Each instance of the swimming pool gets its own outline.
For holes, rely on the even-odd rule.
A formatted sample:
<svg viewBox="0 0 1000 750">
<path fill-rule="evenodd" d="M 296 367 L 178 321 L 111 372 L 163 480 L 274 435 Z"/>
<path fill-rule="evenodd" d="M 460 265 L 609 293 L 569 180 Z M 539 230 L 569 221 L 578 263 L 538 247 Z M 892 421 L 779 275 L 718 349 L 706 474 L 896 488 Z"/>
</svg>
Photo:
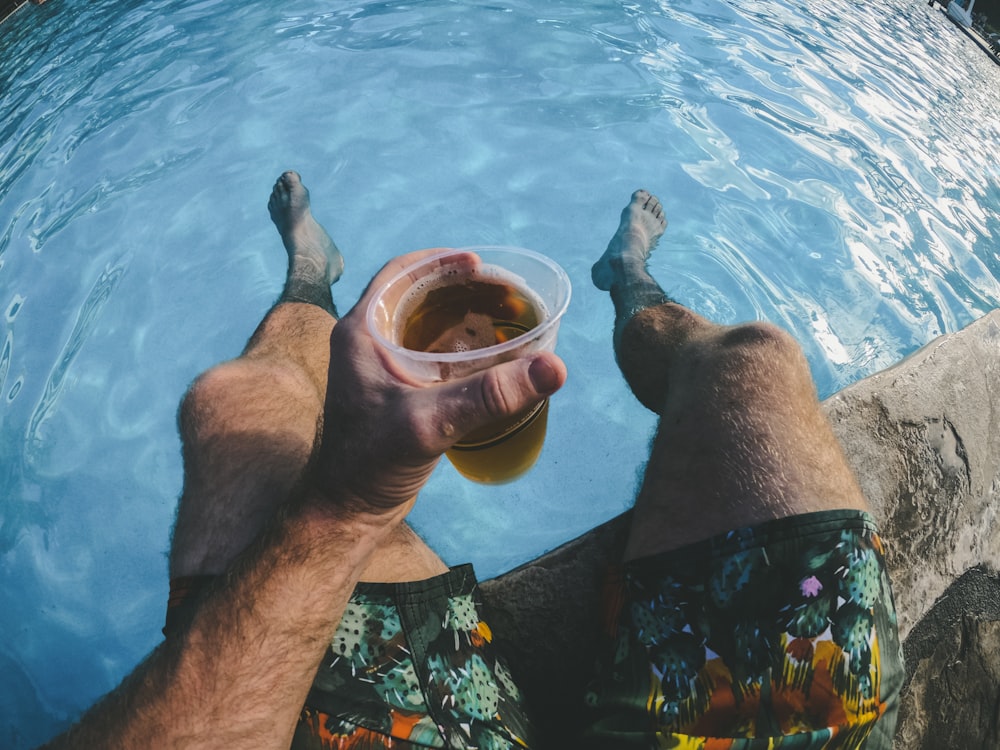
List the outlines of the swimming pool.
<svg viewBox="0 0 1000 750">
<path fill-rule="evenodd" d="M 219 0 L 67 0 L 23 8 L 0 29 L 0 225 L 0 427 L 3 510 L 0 522 L 0 744 L 22 749 L 53 734 L 120 679 L 157 640 L 165 598 L 168 534 L 181 479 L 174 415 L 179 396 L 198 371 L 236 354 L 279 290 L 286 259 L 264 209 L 273 178 L 284 168 L 297 168 L 312 191 L 314 210 L 345 252 L 348 266 L 334 294 L 345 310 L 386 258 L 413 248 L 437 245 L 516 244 L 546 252 L 568 269 L 575 296 L 559 337 L 571 380 L 552 406 L 548 441 L 540 463 L 526 478 L 500 489 L 471 485 L 442 465 L 411 518 L 448 562 L 474 561 L 482 577 L 498 574 L 618 513 L 628 505 L 654 424 L 617 376 L 610 347 L 611 305 L 589 282 L 589 266 L 603 250 L 630 192 L 641 185 L 661 195 L 671 222 L 651 269 L 677 299 L 724 323 L 763 317 L 788 327 L 805 346 L 822 396 L 892 363 L 938 334 L 958 329 L 1000 303 L 1000 179 L 994 163 L 998 68 L 940 14 L 915 0 L 880 3 L 766 1 L 598 2 L 248 2 L 236 12 Z"/>
</svg>

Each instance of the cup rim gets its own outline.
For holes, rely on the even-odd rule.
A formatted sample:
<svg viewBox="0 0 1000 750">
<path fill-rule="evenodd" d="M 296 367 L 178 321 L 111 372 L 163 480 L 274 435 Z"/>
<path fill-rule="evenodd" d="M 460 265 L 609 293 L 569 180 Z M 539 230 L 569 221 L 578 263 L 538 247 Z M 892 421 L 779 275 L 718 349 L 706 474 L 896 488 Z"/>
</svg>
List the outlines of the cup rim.
<svg viewBox="0 0 1000 750">
<path fill-rule="evenodd" d="M 551 311 L 545 321 L 530 331 L 532 340 L 543 336 L 558 323 L 568 307 L 572 294 L 572 288 L 568 274 L 561 266 L 549 257 L 535 251 L 515 246 L 491 245 L 478 245 L 444 250 L 422 259 L 418 262 L 403 269 L 379 287 L 369 304 L 366 313 L 366 321 L 369 331 L 380 344 L 392 352 L 398 352 L 412 360 L 431 363 L 458 363 L 506 353 L 524 345 L 521 336 L 502 343 L 469 351 L 436 353 L 408 349 L 390 340 L 380 332 L 375 324 L 376 311 L 380 300 L 390 287 L 422 266 L 435 263 L 449 256 L 493 250 L 509 252 L 532 258 L 550 268 L 565 288 L 565 295 L 557 309 Z"/>
</svg>

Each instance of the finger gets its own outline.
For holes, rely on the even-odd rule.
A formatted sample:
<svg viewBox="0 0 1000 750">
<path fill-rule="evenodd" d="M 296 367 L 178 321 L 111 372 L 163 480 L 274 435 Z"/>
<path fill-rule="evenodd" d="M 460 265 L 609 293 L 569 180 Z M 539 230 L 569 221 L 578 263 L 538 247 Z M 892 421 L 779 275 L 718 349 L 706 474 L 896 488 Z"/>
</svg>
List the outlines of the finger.
<svg viewBox="0 0 1000 750">
<path fill-rule="evenodd" d="M 383 273 L 387 273 L 392 277 L 404 269 L 436 254 L 450 252 L 455 248 L 443 247 L 435 247 L 410 252 L 392 259 L 386 263 L 380 271 L 376 278 Z"/>
<path fill-rule="evenodd" d="M 561 388 L 566 379 L 566 368 L 561 359 L 553 353 L 543 352 L 535 355 L 504 363 L 464 378 L 440 384 L 426 390 L 427 397 L 435 399 L 433 411 L 435 424 L 429 439 L 438 443 L 427 447 L 433 450 L 444 451 L 473 430 L 525 412 Z"/>
<path fill-rule="evenodd" d="M 385 264 L 368 285 L 356 306 L 359 309 L 364 309 L 374 296 L 378 294 L 389 282 L 407 269 L 415 266 L 425 260 L 434 256 L 447 254 L 447 264 L 475 268 L 480 262 L 478 256 L 471 252 L 462 254 L 455 254 L 453 248 L 432 248 L 412 252 L 395 258 Z M 399 301 L 386 297 L 382 300 L 389 306 Z M 405 292 L 409 285 L 402 283 L 399 287 L 399 292 Z M 413 276 L 410 281 L 414 283 L 418 280 L 417 276 Z M 444 261 L 439 265 L 446 265 Z"/>
</svg>

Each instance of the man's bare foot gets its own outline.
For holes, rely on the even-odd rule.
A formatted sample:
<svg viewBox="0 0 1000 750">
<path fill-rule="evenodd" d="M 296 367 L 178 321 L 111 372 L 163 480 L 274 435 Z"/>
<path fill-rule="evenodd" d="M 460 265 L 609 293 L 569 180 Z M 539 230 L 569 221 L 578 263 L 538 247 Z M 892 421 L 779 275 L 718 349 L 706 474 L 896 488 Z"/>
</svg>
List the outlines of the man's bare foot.
<svg viewBox="0 0 1000 750">
<path fill-rule="evenodd" d="M 620 224 L 602 257 L 592 266 L 592 281 L 601 290 L 610 291 L 613 284 L 625 281 L 626 270 L 644 270 L 647 260 L 658 239 L 662 236 L 667 224 L 659 199 L 644 190 L 637 190 L 632 195 L 629 203 L 622 212 Z"/>
<path fill-rule="evenodd" d="M 327 288 L 339 279 L 344 269 L 344 259 L 329 235 L 311 214 L 309 194 L 298 174 L 292 171 L 285 171 L 276 181 L 268 203 L 269 214 L 281 237 L 289 257 L 289 269 L 286 292 L 292 289 L 291 298 L 299 299 L 303 291 L 301 285 L 322 284 Z M 307 293 L 306 298 L 298 301 L 312 301 Z"/>
</svg>

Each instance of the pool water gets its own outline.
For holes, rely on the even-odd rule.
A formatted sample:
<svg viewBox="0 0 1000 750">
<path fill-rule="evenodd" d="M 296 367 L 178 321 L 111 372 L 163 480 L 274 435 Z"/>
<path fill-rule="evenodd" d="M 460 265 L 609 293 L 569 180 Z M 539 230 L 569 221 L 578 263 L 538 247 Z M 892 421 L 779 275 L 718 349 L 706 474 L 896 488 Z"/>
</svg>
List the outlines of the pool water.
<svg viewBox="0 0 1000 750">
<path fill-rule="evenodd" d="M 942 15 L 919 0 L 859 3 L 843 0 L 511 2 L 245 2 L 158 0 L 63 0 L 22 9 L 0 27 L 0 540 L 0 745 L 24 749 L 54 734 L 118 681 L 158 640 L 167 588 L 166 554 L 181 472 L 174 418 L 179 396 L 198 372 L 236 354 L 280 290 L 286 258 L 265 210 L 271 183 L 284 168 L 298 169 L 312 192 L 314 210 L 346 254 L 348 271 L 334 293 L 347 310 L 376 270 L 392 255 L 430 245 L 513 244 L 545 252 L 567 268 L 575 294 L 559 336 L 570 382 L 552 402 L 548 440 L 538 467 L 513 485 L 471 485 L 442 463 L 411 520 L 450 564 L 472 560 L 482 577 L 494 576 L 608 519 L 628 507 L 655 423 L 628 392 L 613 363 L 610 301 L 590 285 L 589 267 L 604 249 L 632 189 L 644 186 L 662 197 L 671 224 L 649 266 L 674 298 L 723 323 L 763 317 L 789 328 L 804 345 L 822 397 L 895 362 L 938 334 L 957 330 L 1000 304 L 1000 176 L 995 165 L 999 68 Z"/>
</svg>

